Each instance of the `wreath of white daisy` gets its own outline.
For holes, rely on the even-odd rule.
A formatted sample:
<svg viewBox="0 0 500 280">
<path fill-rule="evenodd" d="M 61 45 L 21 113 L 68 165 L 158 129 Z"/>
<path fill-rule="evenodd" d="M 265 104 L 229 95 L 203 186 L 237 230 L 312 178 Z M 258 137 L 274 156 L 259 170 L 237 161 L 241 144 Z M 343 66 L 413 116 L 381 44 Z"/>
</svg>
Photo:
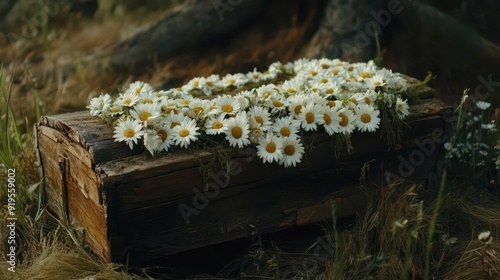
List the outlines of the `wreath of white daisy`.
<svg viewBox="0 0 500 280">
<path fill-rule="evenodd" d="M 207 77 L 195 77 L 183 86 L 163 91 L 157 91 L 150 84 L 140 81 L 132 82 L 114 98 L 106 94 L 93 98 L 87 107 L 92 115 L 106 120 L 115 127 L 113 139 L 119 142 L 125 142 L 131 149 L 140 143 L 153 155 L 177 148 L 188 148 L 202 139 L 214 137 L 232 147 L 241 148 L 256 144 L 259 157 L 265 162 L 275 162 L 286 167 L 295 166 L 301 162 L 305 150 L 301 139 L 302 135 L 322 132 L 332 136 L 348 137 L 353 133 L 375 132 L 388 123 L 392 125 L 400 124 L 409 113 L 407 100 L 402 98 L 408 87 L 406 79 L 390 70 L 377 68 L 373 61 L 365 63 L 351 63 L 328 58 L 314 59 L 302 59 L 284 64 L 278 62 L 272 63 L 267 70 L 261 72 L 255 69 L 246 73 L 227 74 L 224 78 L 214 74 Z M 393 118 L 384 121 L 385 116 Z"/>
</svg>

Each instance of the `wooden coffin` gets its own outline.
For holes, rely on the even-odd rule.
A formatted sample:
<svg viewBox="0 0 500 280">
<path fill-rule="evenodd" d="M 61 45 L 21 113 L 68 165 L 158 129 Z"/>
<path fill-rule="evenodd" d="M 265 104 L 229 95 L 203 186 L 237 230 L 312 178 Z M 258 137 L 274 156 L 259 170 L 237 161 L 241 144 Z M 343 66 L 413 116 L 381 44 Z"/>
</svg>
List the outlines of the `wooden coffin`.
<svg viewBox="0 0 500 280">
<path fill-rule="evenodd" d="M 85 111 L 44 117 L 36 127 L 37 146 L 42 174 L 46 184 L 46 194 L 50 208 L 63 218 L 68 218 L 73 228 L 95 253 L 106 261 L 140 263 L 192 249 L 258 234 L 321 221 L 329 216 L 331 200 L 335 201 L 337 217 L 354 216 L 359 194 L 359 179 L 362 166 L 369 161 L 371 175 L 389 171 L 401 175 L 402 161 L 410 162 L 412 170 L 402 176 L 423 183 L 434 168 L 440 142 L 435 134 L 444 128 L 443 113 L 450 107 L 434 97 L 432 89 L 420 85 L 413 89 L 420 97 L 416 104 L 410 105 L 410 115 L 406 120 L 401 141 L 390 148 L 379 133 L 352 133 L 353 153 L 335 156 L 331 136 L 318 133 L 310 140 L 304 161 L 294 168 L 285 168 L 276 164 L 264 164 L 255 154 L 255 148 L 227 150 L 232 159 L 232 169 L 227 172 L 215 164 L 208 173 L 201 174 L 200 163 L 209 163 L 214 157 L 209 151 L 191 151 L 180 149 L 153 158 L 139 148 L 132 150 L 122 143 L 114 142 L 112 127 Z M 435 143 L 434 150 L 422 152 L 422 143 Z M 418 154 L 422 159 L 412 164 L 412 159 Z M 384 183 L 378 179 L 377 185 Z"/>
</svg>

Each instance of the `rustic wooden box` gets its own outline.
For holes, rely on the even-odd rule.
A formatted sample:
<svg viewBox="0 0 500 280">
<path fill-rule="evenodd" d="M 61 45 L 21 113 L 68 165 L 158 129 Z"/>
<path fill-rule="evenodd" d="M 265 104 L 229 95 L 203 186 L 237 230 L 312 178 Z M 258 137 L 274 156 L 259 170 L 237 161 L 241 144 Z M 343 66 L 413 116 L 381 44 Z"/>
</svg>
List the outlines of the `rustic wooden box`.
<svg viewBox="0 0 500 280">
<path fill-rule="evenodd" d="M 352 137 L 354 152 L 335 158 L 330 137 L 320 133 L 313 138 L 314 149 L 308 152 L 305 160 L 295 168 L 286 168 L 273 164 L 263 164 L 259 158 L 253 160 L 252 150 L 229 150 L 235 167 L 227 177 L 220 167 L 215 169 L 207 184 L 200 173 L 198 161 L 208 162 L 212 155 L 204 150 L 195 156 L 189 151 L 177 150 L 173 153 L 153 158 L 139 149 L 130 150 L 126 145 L 112 141 L 113 129 L 98 118 L 90 116 L 87 111 L 44 117 L 35 128 L 41 168 L 46 185 L 46 193 L 50 208 L 61 216 L 67 215 L 73 226 L 94 252 L 106 261 L 119 262 L 127 259 L 133 263 L 143 262 L 195 248 L 262 233 L 315 222 L 328 217 L 330 201 L 335 199 L 338 217 L 353 215 L 359 196 L 358 186 L 361 168 L 365 162 L 371 162 L 371 175 L 383 170 L 398 173 L 399 155 L 407 155 L 414 150 L 418 150 L 415 140 L 432 139 L 433 130 L 444 126 L 442 114 L 449 107 L 434 97 L 432 88 L 418 87 L 420 98 L 419 104 L 410 106 L 410 115 L 407 119 L 408 126 L 403 127 L 402 141 L 390 149 L 378 133 L 354 133 Z M 435 165 L 437 149 L 416 166 L 411 178 L 422 183 Z M 187 221 L 180 211 L 191 211 Z"/>
</svg>

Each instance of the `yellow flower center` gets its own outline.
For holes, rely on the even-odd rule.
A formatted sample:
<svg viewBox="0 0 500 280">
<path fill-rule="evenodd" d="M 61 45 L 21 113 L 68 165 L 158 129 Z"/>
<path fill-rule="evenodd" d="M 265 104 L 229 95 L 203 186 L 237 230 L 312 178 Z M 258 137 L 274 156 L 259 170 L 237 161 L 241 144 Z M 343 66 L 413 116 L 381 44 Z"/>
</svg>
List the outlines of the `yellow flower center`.
<svg viewBox="0 0 500 280">
<path fill-rule="evenodd" d="M 311 70 L 313 71 L 308 72 L 313 76 L 316 76 L 318 74 L 317 71 Z"/>
<path fill-rule="evenodd" d="M 143 87 L 138 87 L 136 88 L 135 89 L 135 93 L 138 94 L 139 94 L 142 88 Z"/>
<path fill-rule="evenodd" d="M 302 105 L 297 105 L 296 107 L 295 105 L 294 112 L 296 115 L 297 115 L 301 113 Z"/>
<path fill-rule="evenodd" d="M 215 122 L 214 122 L 212 126 L 212 129 L 219 129 L 223 127 L 223 123 L 221 122 L 217 122 L 219 121 Z"/>
<path fill-rule="evenodd" d="M 357 105 L 358 103 L 356 99 L 354 98 L 350 98 L 350 101 Z"/>
<path fill-rule="evenodd" d="M 213 86 L 213 82 L 212 81 L 208 81 L 207 80 L 206 85 L 210 87 Z"/>
<path fill-rule="evenodd" d="M 334 92 L 333 88 L 328 88 L 326 91 L 326 93 L 330 94 Z"/>
<path fill-rule="evenodd" d="M 151 99 L 146 99 L 142 102 L 146 103 L 151 104 L 153 103 L 153 100 Z"/>
<path fill-rule="evenodd" d="M 226 104 L 221 107 L 221 108 L 223 112 L 229 113 L 233 111 L 233 107 L 231 105 L 227 104 Z"/>
<path fill-rule="evenodd" d="M 284 136 L 286 137 L 290 136 L 291 132 L 289 128 L 287 127 L 283 127 L 280 129 L 280 133 Z"/>
<path fill-rule="evenodd" d="M 349 120 L 347 116 L 345 114 L 341 113 L 339 115 L 341 118 L 342 119 L 339 124 L 343 127 L 347 126 L 349 122 Z"/>
<path fill-rule="evenodd" d="M 349 71 L 353 71 L 354 69 L 354 67 L 352 66 L 350 66 L 346 69 Z"/>
<path fill-rule="evenodd" d="M 328 79 L 324 78 L 323 77 L 320 81 L 320 83 L 324 83 L 323 84 L 328 82 Z"/>
<path fill-rule="evenodd" d="M 267 99 L 271 94 L 270 92 L 265 92 L 264 94 L 263 92 L 263 97 Z"/>
<path fill-rule="evenodd" d="M 320 65 L 322 66 L 321 67 L 324 69 L 328 69 L 329 67 L 329 65 L 324 63 Z"/>
<path fill-rule="evenodd" d="M 267 75 L 268 73 L 269 75 L 269 71 L 267 70 L 262 73 Z"/>
<path fill-rule="evenodd" d="M 181 137 L 185 137 L 189 135 L 190 133 L 191 132 L 187 129 L 183 129 L 181 130 L 180 130 L 179 134 Z"/>
<path fill-rule="evenodd" d="M 174 108 L 171 107 L 167 108 L 167 113 L 171 114 L 169 113 L 173 112 L 175 114 L 176 114 L 179 112 Z"/>
<path fill-rule="evenodd" d="M 119 107 L 113 107 L 115 108 L 111 108 L 111 112 L 114 113 L 120 112 L 121 110 L 121 108 Z"/>
<path fill-rule="evenodd" d="M 177 125 L 181 125 L 180 124 L 179 122 L 172 122 L 171 125 L 170 129 L 171 127 L 171 129 L 177 126 Z"/>
<path fill-rule="evenodd" d="M 291 156 L 295 154 L 295 147 L 292 145 L 287 145 L 284 149 L 285 154 L 289 156 Z"/>
<path fill-rule="evenodd" d="M 374 84 L 372 85 L 376 86 L 380 86 L 381 84 L 381 83 L 377 81 L 372 83 Z"/>
<path fill-rule="evenodd" d="M 400 111 L 404 110 L 403 109 L 403 105 L 402 104 L 398 104 L 397 109 Z"/>
<path fill-rule="evenodd" d="M 363 78 L 367 78 L 371 75 L 367 74 L 369 73 L 363 72 L 362 73 L 361 72 L 359 76 Z"/>
<path fill-rule="evenodd" d="M 235 82 L 235 80 L 233 79 L 231 79 L 227 82 L 231 85 L 233 85 Z"/>
<path fill-rule="evenodd" d="M 307 113 L 306 114 L 306 120 L 308 124 L 310 124 L 314 122 L 315 117 L 313 113 L 309 112 Z"/>
<path fill-rule="evenodd" d="M 329 115 L 325 113 L 324 112 L 324 116 L 323 117 L 326 125 L 329 125 L 331 123 L 331 119 Z"/>
<path fill-rule="evenodd" d="M 364 97 L 364 100 L 366 104 L 370 105 L 371 104 L 371 100 L 367 97 Z"/>
<path fill-rule="evenodd" d="M 166 131 L 162 129 L 163 130 L 159 130 L 158 133 L 160 136 L 163 142 L 164 141 L 167 139 L 168 135 Z"/>
<path fill-rule="evenodd" d="M 199 82 L 200 81 L 196 80 L 193 82 L 193 86 L 196 87 L 198 87 L 199 86 Z"/>
<path fill-rule="evenodd" d="M 339 71 L 340 70 L 334 70 L 332 71 L 333 75 L 338 75 Z"/>
<path fill-rule="evenodd" d="M 281 102 L 277 100 L 274 100 L 273 103 L 274 106 L 277 107 L 282 107 L 284 104 Z"/>
<path fill-rule="evenodd" d="M 331 108 L 335 107 L 336 106 L 336 102 L 332 100 L 329 100 L 328 102 L 328 106 Z"/>
<path fill-rule="evenodd" d="M 134 137 L 135 133 L 135 130 L 133 129 L 126 129 L 124 132 L 124 136 L 128 138 L 130 138 Z"/>
<path fill-rule="evenodd" d="M 269 153 L 274 153 L 276 150 L 276 144 L 272 142 L 271 142 L 267 144 L 266 147 L 266 151 Z"/>
<path fill-rule="evenodd" d="M 261 125 L 263 125 L 264 121 L 262 117 L 260 116 L 255 116 L 255 121 Z"/>
<path fill-rule="evenodd" d="M 182 87 L 177 87 L 176 90 L 178 91 L 182 91 Z"/>
<path fill-rule="evenodd" d="M 254 79 L 255 79 L 259 78 L 259 74 L 258 73 L 254 73 L 253 75 Z"/>
<path fill-rule="evenodd" d="M 363 114 L 360 119 L 362 119 L 360 120 L 364 123 L 369 123 L 371 120 L 371 116 L 368 114 Z"/>
<path fill-rule="evenodd" d="M 151 115 L 149 112 L 142 112 L 139 116 L 140 120 L 143 121 L 143 122 L 148 120 Z"/>
<path fill-rule="evenodd" d="M 197 115 L 203 112 L 204 112 L 204 111 L 203 107 L 198 106 L 194 108 L 194 113 Z"/>
<path fill-rule="evenodd" d="M 131 103 L 133 101 L 129 98 L 127 98 L 123 100 L 123 103 L 127 105 Z"/>
<path fill-rule="evenodd" d="M 242 137 L 243 132 L 241 127 L 240 127 L 237 126 L 232 128 L 231 133 L 234 138 L 239 139 L 241 137 Z"/>
<path fill-rule="evenodd" d="M 296 93 L 296 92 L 293 88 L 289 88 L 288 87 L 287 92 L 291 94 Z"/>
<path fill-rule="evenodd" d="M 181 104 L 186 106 L 187 105 L 191 104 L 190 103 L 190 100 L 189 99 L 185 99 L 183 100 L 182 100 Z"/>
</svg>

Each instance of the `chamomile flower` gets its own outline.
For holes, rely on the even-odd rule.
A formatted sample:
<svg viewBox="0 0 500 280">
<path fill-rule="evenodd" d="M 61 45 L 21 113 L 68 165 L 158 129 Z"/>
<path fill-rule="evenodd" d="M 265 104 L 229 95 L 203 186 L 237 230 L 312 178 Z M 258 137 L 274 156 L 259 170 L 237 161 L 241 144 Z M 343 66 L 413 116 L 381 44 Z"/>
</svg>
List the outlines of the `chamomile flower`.
<svg viewBox="0 0 500 280">
<path fill-rule="evenodd" d="M 300 126 L 300 122 L 299 120 L 295 120 L 292 116 L 289 116 L 285 117 L 277 118 L 272 126 L 272 128 L 273 132 L 280 136 L 285 137 L 290 137 L 294 136 L 298 133 Z"/>
<path fill-rule="evenodd" d="M 185 121 L 189 117 L 187 117 L 182 113 L 175 114 L 174 111 L 170 111 L 170 113 L 166 116 L 165 120 L 165 124 L 171 129 L 181 124 L 181 122 Z"/>
<path fill-rule="evenodd" d="M 402 99 L 398 97 L 396 101 L 396 111 L 398 115 L 401 119 L 403 118 L 409 114 L 409 107 L 406 100 L 402 100 Z"/>
<path fill-rule="evenodd" d="M 374 88 L 384 86 L 386 83 L 383 75 L 379 73 L 378 73 L 366 80 L 367 84 L 370 88 Z"/>
<path fill-rule="evenodd" d="M 115 140 L 115 142 L 121 142 L 125 141 L 128 146 L 133 150 L 133 144 L 137 144 L 137 141 L 144 135 L 143 126 L 138 120 L 130 119 L 126 119 L 119 122 L 115 128 L 113 137 Z"/>
<path fill-rule="evenodd" d="M 119 95 L 119 96 L 114 103 L 114 105 L 122 107 L 133 107 L 139 100 L 138 94 L 133 93 L 129 92 L 125 92 L 125 93 Z"/>
<path fill-rule="evenodd" d="M 282 158 L 283 155 L 282 150 L 283 142 L 282 144 L 282 139 L 277 136 L 273 135 L 272 133 L 268 133 L 267 135 L 259 140 L 259 144 L 257 147 L 258 150 L 257 153 L 258 156 L 263 159 L 263 163 L 269 162 L 270 163 L 275 162 L 279 162 Z"/>
<path fill-rule="evenodd" d="M 221 95 L 223 96 L 219 96 L 214 100 L 219 113 L 233 115 L 240 111 L 240 103 L 234 96 L 228 95 Z"/>
<path fill-rule="evenodd" d="M 90 114 L 93 116 L 98 116 L 104 112 L 106 112 L 111 106 L 111 98 L 109 94 L 102 94 L 98 97 L 92 98 L 89 105 L 86 108 L 90 110 Z"/>
<path fill-rule="evenodd" d="M 243 74 L 239 73 L 237 74 L 228 74 L 222 78 L 221 83 L 222 86 L 226 88 L 232 86 L 236 87 L 240 87 L 246 84 L 248 81 L 247 77 Z"/>
<path fill-rule="evenodd" d="M 250 143 L 249 139 L 249 126 L 247 118 L 245 112 L 240 112 L 234 117 L 227 119 L 225 124 L 226 124 L 227 129 L 225 132 L 226 138 L 229 142 L 230 146 L 235 147 L 242 148 Z"/>
<path fill-rule="evenodd" d="M 275 96 L 279 93 L 277 88 L 276 85 L 272 84 L 266 84 L 268 85 L 264 85 L 256 89 L 256 92 L 259 99 L 267 100 L 268 99 L 273 96 Z"/>
<path fill-rule="evenodd" d="M 295 167 L 297 163 L 300 163 L 304 152 L 304 148 L 298 137 L 287 137 L 282 139 L 282 156 L 280 164 L 284 164 L 285 167 L 293 166 Z"/>
<path fill-rule="evenodd" d="M 246 74 L 247 79 L 251 82 L 258 83 L 261 81 L 262 77 L 262 73 L 256 70 L 258 69 L 254 68 L 254 70 Z"/>
<path fill-rule="evenodd" d="M 380 112 L 376 110 L 371 106 L 365 104 L 361 104 L 355 108 L 356 118 L 356 124 L 359 131 L 363 132 L 367 131 L 370 132 L 374 132 L 379 127 L 380 119 L 378 116 Z"/>
<path fill-rule="evenodd" d="M 146 122 L 158 118 L 160 115 L 160 107 L 155 104 L 143 103 L 135 106 L 130 112 L 130 114 L 133 118 L 142 122 Z"/>
<path fill-rule="evenodd" d="M 297 93 L 302 85 L 297 79 L 291 79 L 293 80 L 288 80 L 283 83 L 280 87 L 280 91 L 288 93 L 289 95 L 293 95 Z"/>
<path fill-rule="evenodd" d="M 150 84 L 141 81 L 138 81 L 131 83 L 129 86 L 125 91 L 125 93 L 131 93 L 137 95 L 147 92 L 154 91 Z"/>
<path fill-rule="evenodd" d="M 340 129 L 339 133 L 345 134 L 353 132 L 355 128 L 354 124 L 355 122 L 355 118 L 354 113 L 349 109 L 343 108 L 339 110 L 339 118 L 340 116 L 341 120 L 339 123 Z"/>
<path fill-rule="evenodd" d="M 193 140 L 193 142 L 197 140 L 197 136 L 201 134 L 198 131 L 199 127 L 196 127 L 196 121 L 192 119 L 186 119 L 181 122 L 180 125 L 176 126 L 171 130 L 174 138 L 175 144 L 176 145 L 182 147 L 187 147 Z"/>
<path fill-rule="evenodd" d="M 478 240 L 485 244 L 489 244 L 493 243 L 493 238 L 490 231 L 484 231 L 478 234 Z"/>
<path fill-rule="evenodd" d="M 183 90 L 188 92 L 189 91 L 195 89 L 203 88 L 205 81 L 202 77 L 196 77 L 192 79 L 187 83 L 187 84 L 182 87 Z"/>
<path fill-rule="evenodd" d="M 301 114 L 302 110 L 302 109 L 309 101 L 307 96 L 303 94 L 298 94 L 293 96 L 292 95 L 289 99 L 288 110 L 289 111 L 291 116 L 297 116 Z"/>
<path fill-rule="evenodd" d="M 339 133 L 341 132 L 341 128 L 340 123 L 342 119 L 339 114 L 340 114 L 338 109 L 341 107 L 331 107 L 327 105 L 328 106 L 324 106 L 323 113 L 323 120 L 320 122 L 322 123 L 324 128 L 328 135 L 332 135 L 335 133 Z"/>
<path fill-rule="evenodd" d="M 298 116 L 297 114 L 297 119 L 301 121 L 301 126 L 305 131 L 309 131 L 313 130 L 316 131 L 317 127 L 317 125 L 321 122 L 323 118 L 323 114 L 321 106 L 316 104 L 312 102 L 310 102 L 310 103 L 303 107 L 301 112 Z"/>
<path fill-rule="evenodd" d="M 114 117 L 122 115 L 124 112 L 123 107 L 114 105 L 110 107 L 106 113 L 108 115 L 114 116 Z"/>
<path fill-rule="evenodd" d="M 195 99 L 188 105 L 189 110 L 187 111 L 186 115 L 192 118 L 202 118 L 206 116 L 216 114 L 218 110 L 212 110 L 212 104 L 209 100 Z"/>
<path fill-rule="evenodd" d="M 267 100 L 266 101 L 266 106 L 270 108 L 271 108 L 271 113 L 273 114 L 277 114 L 282 112 L 286 110 L 287 106 L 288 106 L 289 100 L 280 95 L 274 95 L 276 96 L 272 96 Z"/>
<path fill-rule="evenodd" d="M 212 116 L 206 121 L 205 126 L 205 131 L 207 135 L 217 135 L 221 133 L 223 133 L 228 129 L 225 125 L 224 115 L 223 114 L 216 116 Z"/>
<path fill-rule="evenodd" d="M 169 125 L 165 124 L 164 124 L 157 129 L 157 134 L 159 137 L 161 141 L 157 149 L 158 152 L 164 151 L 168 151 L 170 147 L 170 146 L 174 145 L 174 135 Z"/>
<path fill-rule="evenodd" d="M 270 115 L 266 108 L 259 106 L 253 106 L 249 111 L 251 120 L 259 125 L 260 128 L 264 131 L 266 131 L 271 128 L 272 123 L 270 119 Z"/>
<path fill-rule="evenodd" d="M 139 103 L 150 103 L 148 104 L 156 103 L 161 98 L 161 94 L 159 97 L 158 94 L 153 91 L 148 91 L 150 92 L 144 92 L 139 94 Z"/>
</svg>

